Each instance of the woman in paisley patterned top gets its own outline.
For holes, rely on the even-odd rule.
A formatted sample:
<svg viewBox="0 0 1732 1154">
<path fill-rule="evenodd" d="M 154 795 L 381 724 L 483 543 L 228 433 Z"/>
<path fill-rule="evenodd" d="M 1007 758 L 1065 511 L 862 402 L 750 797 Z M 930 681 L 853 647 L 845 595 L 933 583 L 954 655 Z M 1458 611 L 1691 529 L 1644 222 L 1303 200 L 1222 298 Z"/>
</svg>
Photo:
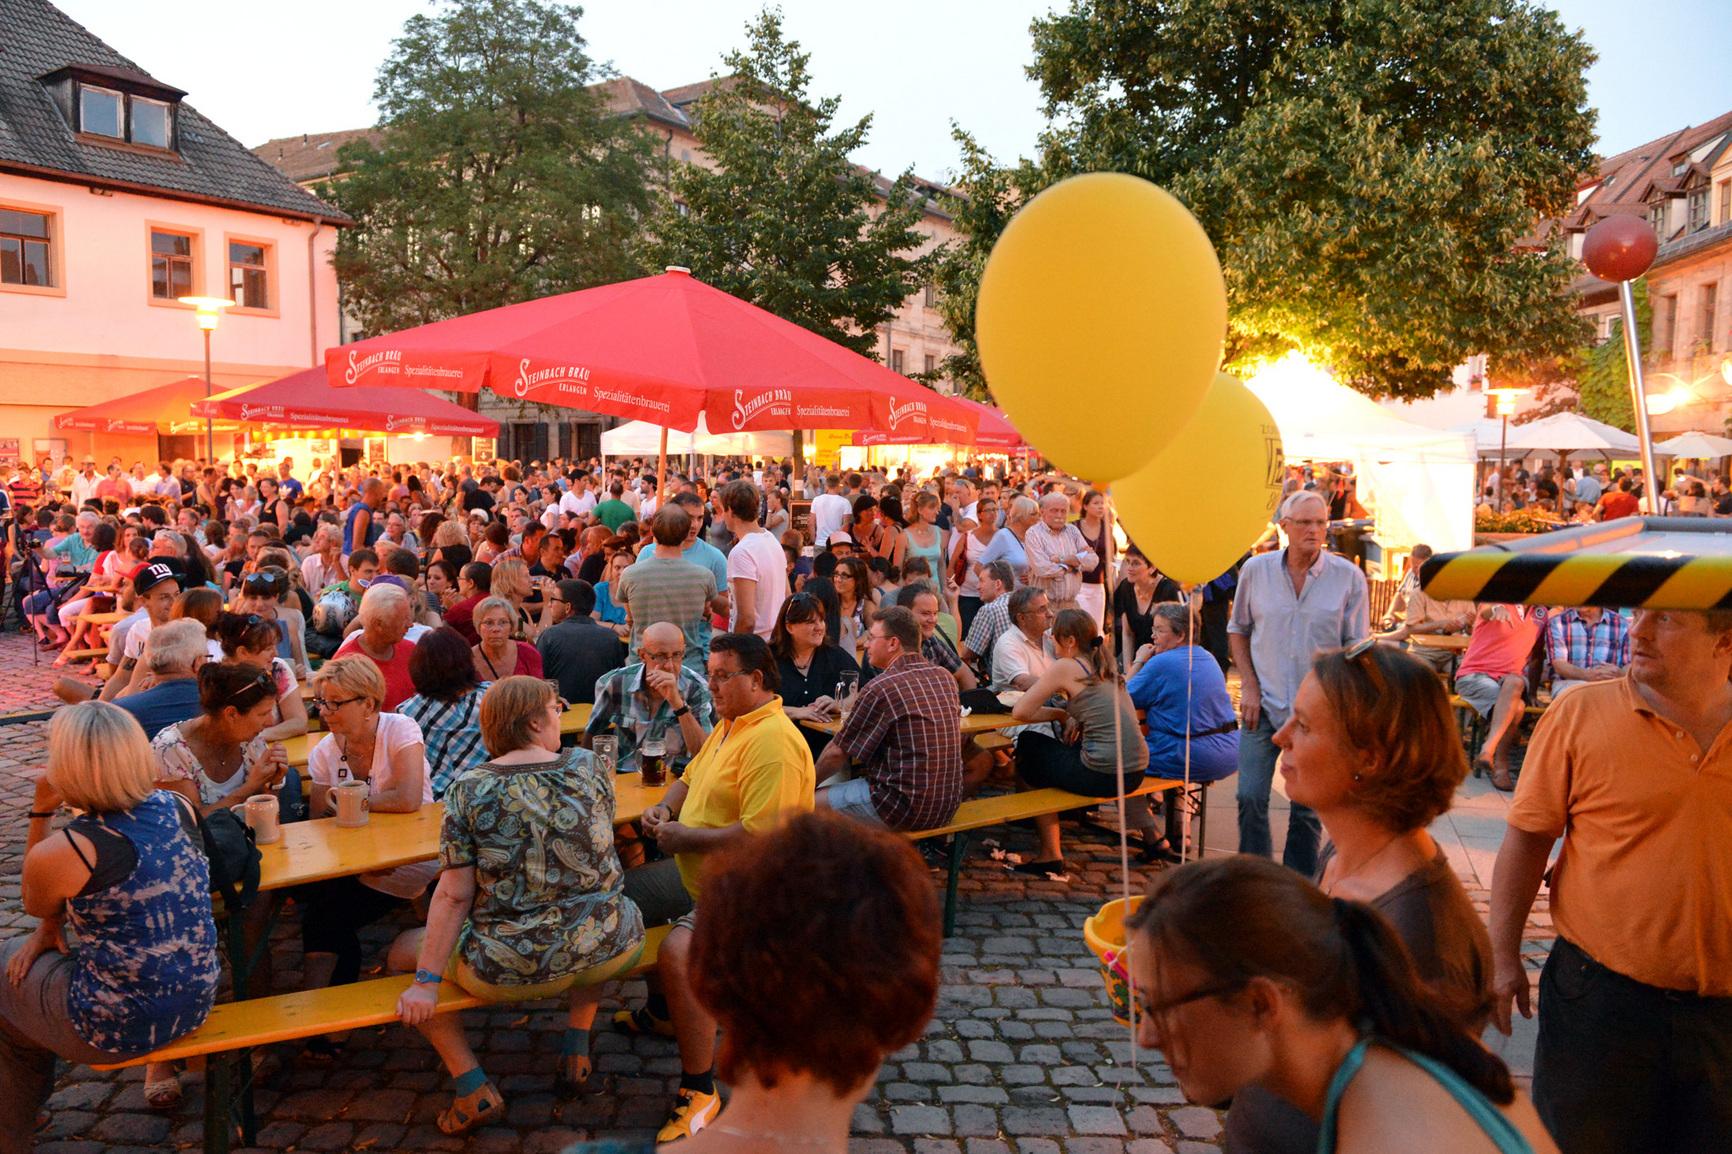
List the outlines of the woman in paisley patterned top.
<svg viewBox="0 0 1732 1154">
<path fill-rule="evenodd" d="M 415 971 L 415 982 L 399 999 L 399 1018 L 426 1035 L 455 1081 L 456 1099 L 437 1119 L 444 1133 L 459 1134 L 501 1115 L 504 1100 L 480 1068 L 457 1016 L 435 1014 L 439 983 L 448 979 L 487 1002 L 533 1001 L 568 994 L 570 1012 L 555 1083 L 562 1092 L 576 1091 L 590 1076 L 589 1038 L 603 983 L 630 971 L 641 955 L 645 933 L 640 912 L 624 895 L 622 870 L 613 842 L 615 803 L 611 775 L 602 771 L 588 750 L 560 748 L 561 703 L 546 681 L 514 675 L 493 684 L 481 701 L 481 731 L 491 760 L 461 774 L 447 789 L 440 852 L 441 872 L 425 930 L 408 931 L 392 947 L 391 968 Z"/>
<path fill-rule="evenodd" d="M 92 701 L 60 709 L 49 728 L 48 772 L 36 787 L 22 875 L 22 909 L 42 921 L 32 934 L 0 946 L 6 976 L 0 982 L 0 1149 L 27 1149 L 39 1109 L 53 1089 L 56 1056 L 79 1063 L 106 1063 L 141 1054 L 173 1041 L 202 1024 L 214 1000 L 221 972 L 206 864 L 191 806 L 155 786 L 156 763 L 142 730 L 130 714 L 109 703 Z M 49 819 L 63 803 L 81 811 L 64 829 L 52 832 Z"/>
</svg>

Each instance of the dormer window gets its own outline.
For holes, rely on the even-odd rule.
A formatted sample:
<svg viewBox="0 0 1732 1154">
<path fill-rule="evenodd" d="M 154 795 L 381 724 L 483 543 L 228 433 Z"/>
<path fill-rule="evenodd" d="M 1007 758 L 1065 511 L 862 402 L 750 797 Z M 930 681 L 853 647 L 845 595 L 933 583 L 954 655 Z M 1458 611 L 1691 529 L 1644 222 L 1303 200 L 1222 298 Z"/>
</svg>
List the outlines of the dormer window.
<svg viewBox="0 0 1732 1154">
<path fill-rule="evenodd" d="M 118 91 L 85 85 L 79 85 L 79 130 L 86 133 L 120 139 L 126 138 L 123 127 L 124 95 Z"/>
<path fill-rule="evenodd" d="M 94 65 L 69 65 L 40 78 L 77 135 L 88 140 L 119 142 L 157 151 L 176 150 L 175 115 L 183 91 L 162 84 L 146 74 L 129 69 Z"/>
</svg>

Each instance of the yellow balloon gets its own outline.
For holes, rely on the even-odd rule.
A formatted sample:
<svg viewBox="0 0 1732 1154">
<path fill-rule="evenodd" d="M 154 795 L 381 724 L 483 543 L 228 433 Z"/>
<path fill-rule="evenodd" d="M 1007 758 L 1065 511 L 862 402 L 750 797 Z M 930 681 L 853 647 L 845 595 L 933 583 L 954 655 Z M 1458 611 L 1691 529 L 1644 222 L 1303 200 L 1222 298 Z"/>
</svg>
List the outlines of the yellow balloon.
<svg viewBox="0 0 1732 1154">
<path fill-rule="evenodd" d="M 1019 430 L 1059 468 L 1101 484 L 1128 475 L 1162 448 L 1195 414 L 1219 366 L 1226 326 L 1226 289 L 1214 248 L 1199 223 L 1174 197 L 1150 182 L 1125 174 L 1101 173 L 1072 177 L 1041 192 L 1012 219 L 989 256 L 978 294 L 976 332 L 981 362 L 993 395 Z"/>
<path fill-rule="evenodd" d="M 1222 574 L 1259 539 L 1276 514 L 1283 487 L 1284 460 L 1279 430 L 1264 403 L 1244 385 L 1229 375 L 1218 374 L 1195 419 L 1162 451 L 1131 475 L 1112 484 L 1110 491 L 1115 512 L 1127 535 L 1159 570 L 1183 583 L 1206 582 Z"/>
</svg>

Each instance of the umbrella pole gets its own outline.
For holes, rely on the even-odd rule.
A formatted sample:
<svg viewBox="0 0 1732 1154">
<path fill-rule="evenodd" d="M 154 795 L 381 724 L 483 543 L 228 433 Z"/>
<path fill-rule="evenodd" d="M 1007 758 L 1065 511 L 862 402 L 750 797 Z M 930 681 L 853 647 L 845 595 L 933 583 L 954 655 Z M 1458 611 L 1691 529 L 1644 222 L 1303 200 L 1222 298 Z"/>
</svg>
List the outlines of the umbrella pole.
<svg viewBox="0 0 1732 1154">
<path fill-rule="evenodd" d="M 1619 283 L 1619 295 L 1622 313 L 1622 328 L 1633 410 L 1644 476 L 1644 488 L 1649 516 L 1659 515 L 1658 480 L 1655 473 L 1653 445 L 1645 396 L 1645 385 L 1636 323 L 1637 319 L 1630 282 L 1626 280 Z"/>
<path fill-rule="evenodd" d="M 668 429 L 664 424 L 660 431 L 657 492 L 657 510 L 662 507 L 665 497 L 667 474 Z"/>
</svg>

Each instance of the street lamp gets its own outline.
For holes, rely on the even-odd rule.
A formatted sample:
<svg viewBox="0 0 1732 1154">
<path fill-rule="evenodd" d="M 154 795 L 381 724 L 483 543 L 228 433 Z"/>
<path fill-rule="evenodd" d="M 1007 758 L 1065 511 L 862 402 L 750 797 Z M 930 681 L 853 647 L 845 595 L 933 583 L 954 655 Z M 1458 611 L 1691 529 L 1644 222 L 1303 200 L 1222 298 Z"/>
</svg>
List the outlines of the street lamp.
<svg viewBox="0 0 1732 1154">
<path fill-rule="evenodd" d="M 1498 475 L 1498 511 L 1502 512 L 1502 506 L 1506 495 L 1504 491 L 1505 480 L 1508 418 L 1515 413 L 1518 399 L 1528 391 L 1523 388 L 1511 387 L 1487 388 L 1486 394 L 1495 398 L 1495 410 L 1502 422 L 1500 438 L 1499 470 Z"/>
<path fill-rule="evenodd" d="M 196 324 L 203 334 L 205 393 L 207 399 L 212 395 L 211 354 L 211 334 L 218 327 L 224 310 L 235 306 L 236 302 L 227 298 L 199 296 L 184 296 L 177 299 L 179 303 L 194 307 Z M 211 418 L 206 414 L 207 464 L 214 464 L 214 438 Z"/>
</svg>

